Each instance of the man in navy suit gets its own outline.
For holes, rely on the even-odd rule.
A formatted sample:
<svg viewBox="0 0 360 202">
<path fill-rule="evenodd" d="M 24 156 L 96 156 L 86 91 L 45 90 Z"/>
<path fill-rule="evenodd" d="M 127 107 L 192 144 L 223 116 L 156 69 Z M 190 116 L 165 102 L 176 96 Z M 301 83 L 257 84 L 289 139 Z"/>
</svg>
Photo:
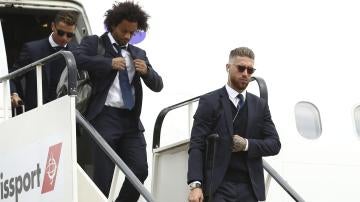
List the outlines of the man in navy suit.
<svg viewBox="0 0 360 202">
<path fill-rule="evenodd" d="M 62 49 L 67 50 L 72 50 L 76 47 L 77 43 L 69 43 L 75 35 L 76 24 L 78 16 L 76 12 L 66 11 L 59 11 L 55 17 L 51 25 L 52 32 L 49 37 L 40 40 L 29 42 L 24 44 L 18 59 L 10 71 L 14 71 L 36 61 L 52 54 Z M 37 96 L 36 75 L 36 71 L 32 70 L 24 75 L 25 81 L 24 92 L 22 92 L 22 88 L 20 82 L 20 78 L 11 81 L 11 96 L 12 106 L 17 107 L 23 100 L 26 110 L 34 109 L 37 105 Z M 42 69 L 43 93 L 43 103 L 46 103 L 56 99 L 56 88 L 62 72 L 65 67 L 65 60 L 61 58 L 45 64 Z"/>
<path fill-rule="evenodd" d="M 153 91 L 158 92 L 162 90 L 163 86 L 162 79 L 152 67 L 148 59 L 144 50 L 129 44 L 131 37 L 138 31 L 146 31 L 148 27 L 147 20 L 149 16 L 142 10 L 140 6 L 131 2 L 122 2 L 114 4 L 112 8 L 106 12 L 104 23 L 108 31 L 99 37 L 95 35 L 86 37 L 82 41 L 79 47 L 74 52 L 75 58 L 79 69 L 87 70 L 94 85 L 93 92 L 86 114 L 86 118 L 92 123 L 95 128 L 135 174 L 141 182 L 144 182 L 148 174 L 148 168 L 146 150 L 146 144 L 143 132 L 144 128 L 140 120 L 140 116 L 142 104 L 142 80 L 147 87 Z M 103 193 L 108 196 L 114 169 L 114 165 L 104 152 L 95 145 L 93 158 L 94 162 L 94 181 Z M 133 202 L 138 201 L 139 193 L 126 178 L 116 201 Z M 98 55 L 98 43 L 102 43 L 106 52 L 102 55 Z"/>
<path fill-rule="evenodd" d="M 264 176 L 263 172 L 262 157 L 267 156 L 276 155 L 280 151 L 281 145 L 276 129 L 273 123 L 267 102 L 263 99 L 256 96 L 246 91 L 246 88 L 254 71 L 254 54 L 252 50 L 246 47 L 242 47 L 234 49 L 230 52 L 229 63 L 225 66 L 228 73 L 228 82 L 224 87 L 201 96 L 197 110 L 194 116 L 194 121 L 191 136 L 189 152 L 188 169 L 188 182 L 190 187 L 189 202 L 198 202 L 203 201 L 205 197 L 210 197 L 216 202 L 244 202 L 265 201 L 265 195 Z M 219 139 L 215 156 L 213 174 L 205 167 L 205 142 L 207 136 L 215 133 L 219 135 Z M 211 193 L 206 192 L 207 196 L 203 196 L 203 188 L 213 191 Z"/>
</svg>

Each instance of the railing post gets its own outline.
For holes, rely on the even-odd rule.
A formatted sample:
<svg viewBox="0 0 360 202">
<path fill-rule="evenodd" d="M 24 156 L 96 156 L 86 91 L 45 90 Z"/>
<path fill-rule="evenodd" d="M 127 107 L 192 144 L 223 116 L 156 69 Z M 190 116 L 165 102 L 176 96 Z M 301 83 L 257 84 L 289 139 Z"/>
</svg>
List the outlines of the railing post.
<svg viewBox="0 0 360 202">
<path fill-rule="evenodd" d="M 8 89 L 9 81 L 8 79 L 7 81 L 3 82 L 3 94 L 4 110 L 4 120 L 5 120 L 9 119 L 8 112 L 8 97 L 9 99 L 8 94 L 9 96 L 8 92 L 9 93 Z"/>
<path fill-rule="evenodd" d="M 269 188 L 270 188 L 271 178 L 272 178 L 270 174 L 268 172 L 266 177 L 265 184 L 265 196 L 267 196 Z"/>
<path fill-rule="evenodd" d="M 192 101 L 188 106 L 188 134 L 191 134 L 192 123 L 192 119 L 191 115 L 192 116 L 193 105 Z"/>
<path fill-rule="evenodd" d="M 115 196 L 116 192 L 116 186 L 118 182 L 119 178 L 120 172 L 121 171 L 117 165 L 115 165 L 115 167 L 114 171 L 111 185 L 108 199 L 108 202 L 112 202 L 116 200 L 117 196 Z"/>
<path fill-rule="evenodd" d="M 43 104 L 43 97 L 42 80 L 42 66 L 43 65 L 39 64 L 37 65 L 36 66 L 36 70 L 37 86 L 37 107 L 42 106 Z"/>
</svg>

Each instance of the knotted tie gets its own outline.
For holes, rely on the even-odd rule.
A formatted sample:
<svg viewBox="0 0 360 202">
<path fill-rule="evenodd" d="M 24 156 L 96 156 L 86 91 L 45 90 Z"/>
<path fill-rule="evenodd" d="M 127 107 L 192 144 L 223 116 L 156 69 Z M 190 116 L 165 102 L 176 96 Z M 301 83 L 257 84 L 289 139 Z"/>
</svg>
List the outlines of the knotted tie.
<svg viewBox="0 0 360 202">
<path fill-rule="evenodd" d="M 243 105 L 244 103 L 244 98 L 242 94 L 238 94 L 236 97 L 240 100 L 239 101 L 237 105 L 237 110 L 239 111 Z"/>
<path fill-rule="evenodd" d="M 61 50 L 65 49 L 65 47 L 61 46 L 56 46 L 54 47 L 53 47 L 56 53 L 57 52 Z"/>
<path fill-rule="evenodd" d="M 125 108 L 129 109 L 130 110 L 133 108 L 135 103 L 134 98 L 132 94 L 131 87 L 128 75 L 127 69 L 126 68 L 123 70 L 119 70 L 119 82 L 123 100 Z M 117 44 L 113 44 L 116 48 L 118 51 L 118 56 L 122 56 L 121 53 L 121 51 L 122 49 L 126 49 L 126 46 L 120 46 Z"/>
</svg>

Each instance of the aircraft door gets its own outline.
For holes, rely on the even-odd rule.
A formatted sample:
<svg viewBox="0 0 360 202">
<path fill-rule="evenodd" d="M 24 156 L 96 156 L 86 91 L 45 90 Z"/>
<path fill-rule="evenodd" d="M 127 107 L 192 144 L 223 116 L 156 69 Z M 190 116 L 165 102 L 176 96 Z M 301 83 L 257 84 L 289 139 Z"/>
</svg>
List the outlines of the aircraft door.
<svg viewBox="0 0 360 202">
<path fill-rule="evenodd" d="M 8 74 L 8 69 L 6 53 L 4 40 L 3 33 L 2 25 L 0 22 L 0 77 L 4 76 Z M 7 103 L 8 108 L 10 108 L 10 95 L 9 85 L 6 85 L 6 87 L 5 92 L 9 92 L 8 93 L 4 93 L 4 82 L 0 84 L 0 123 L 4 118 L 4 101 L 8 102 Z M 8 112 L 7 115 L 10 116 L 12 112 Z M 9 109 L 9 110 L 10 111 L 12 109 Z M 0 21 L 1 23 L 1 18 Z"/>
</svg>

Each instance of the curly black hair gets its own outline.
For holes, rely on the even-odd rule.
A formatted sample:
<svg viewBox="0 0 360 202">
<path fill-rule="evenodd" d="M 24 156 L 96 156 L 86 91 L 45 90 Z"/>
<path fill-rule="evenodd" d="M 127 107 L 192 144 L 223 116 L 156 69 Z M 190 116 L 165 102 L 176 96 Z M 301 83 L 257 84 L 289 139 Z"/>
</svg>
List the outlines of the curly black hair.
<svg viewBox="0 0 360 202">
<path fill-rule="evenodd" d="M 104 23 L 108 31 L 112 32 L 112 26 L 116 26 L 124 20 L 127 20 L 131 22 L 137 22 L 138 24 L 138 30 L 145 31 L 147 31 L 148 27 L 148 25 L 147 21 L 150 16 L 144 11 L 142 9 L 139 5 L 129 1 L 125 1 L 127 2 L 115 2 L 113 5 L 112 9 L 106 11 Z"/>
</svg>

